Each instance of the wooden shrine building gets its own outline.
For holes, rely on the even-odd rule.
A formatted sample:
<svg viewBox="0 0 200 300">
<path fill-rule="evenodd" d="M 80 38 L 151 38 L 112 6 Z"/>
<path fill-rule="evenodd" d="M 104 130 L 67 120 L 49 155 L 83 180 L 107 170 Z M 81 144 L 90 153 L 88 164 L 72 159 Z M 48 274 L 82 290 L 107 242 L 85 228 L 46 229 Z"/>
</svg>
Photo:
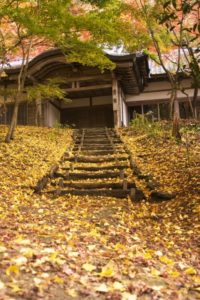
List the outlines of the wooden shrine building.
<svg viewBox="0 0 200 300">
<path fill-rule="evenodd" d="M 135 112 L 144 114 L 150 110 L 154 113 L 155 119 L 166 119 L 168 115 L 170 85 L 167 80 L 165 74 L 155 74 L 150 77 L 150 71 L 147 54 L 107 55 L 116 65 L 116 69 L 112 72 L 108 70 L 101 73 L 97 67 L 90 67 L 81 65 L 77 63 L 70 63 L 66 61 L 66 58 L 59 49 L 53 49 L 40 54 L 29 62 L 26 84 L 40 83 L 44 82 L 49 78 L 57 77 L 62 78 L 62 88 L 66 90 L 66 97 L 72 100 L 68 103 L 54 99 L 46 99 L 41 102 L 39 98 L 32 102 L 27 102 L 25 92 L 19 108 L 18 124 L 29 125 L 36 125 L 36 112 L 39 105 L 42 112 L 42 125 L 52 127 L 57 123 L 73 125 L 79 128 L 98 127 L 114 127 L 127 126 L 132 118 Z M 12 86 L 16 86 L 17 76 L 19 72 L 19 66 L 13 66 L 5 70 L 8 77 L 0 79 L 0 85 L 5 89 Z M 10 123 L 12 109 L 12 99 L 6 99 L 7 104 L 7 110 L 0 114 L 0 124 Z M 180 117 L 188 117 L 187 100 L 185 95 L 178 95 Z M 192 94 L 189 79 L 183 79 L 186 88 L 189 94 Z M 4 95 L 0 96 L 0 106 L 3 107 Z"/>
</svg>

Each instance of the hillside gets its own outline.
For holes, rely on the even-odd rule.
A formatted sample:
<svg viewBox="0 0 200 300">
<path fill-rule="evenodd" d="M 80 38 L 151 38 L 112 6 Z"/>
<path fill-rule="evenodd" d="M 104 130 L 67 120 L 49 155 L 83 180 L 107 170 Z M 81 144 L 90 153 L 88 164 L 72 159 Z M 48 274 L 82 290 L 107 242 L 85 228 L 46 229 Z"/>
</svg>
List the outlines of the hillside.
<svg viewBox="0 0 200 300">
<path fill-rule="evenodd" d="M 0 265 L 1 269 L 0 282 L 0 299 L 6 300 L 10 299 L 106 299 L 117 300 L 156 299 L 183 300 L 198 299 L 200 282 L 199 265 L 199 174 L 199 144 L 196 138 L 190 144 L 190 160 L 185 158 L 185 146 L 172 140 L 152 137 L 132 130 L 120 130 L 121 135 L 143 175 L 150 175 L 159 183 L 162 190 L 176 192 L 176 198 L 158 203 L 149 201 L 133 202 L 129 199 L 120 199 L 105 197 L 72 196 L 52 197 L 44 193 L 40 195 L 34 194 L 31 188 L 60 159 L 71 143 L 72 130 L 66 129 L 54 129 L 27 127 L 18 127 L 15 140 L 8 145 L 3 143 L 6 127 L 0 126 L 0 176 L 1 180 L 0 201 Z M 145 180 L 133 174 L 132 179 L 140 186 L 148 197 L 150 193 Z"/>
</svg>

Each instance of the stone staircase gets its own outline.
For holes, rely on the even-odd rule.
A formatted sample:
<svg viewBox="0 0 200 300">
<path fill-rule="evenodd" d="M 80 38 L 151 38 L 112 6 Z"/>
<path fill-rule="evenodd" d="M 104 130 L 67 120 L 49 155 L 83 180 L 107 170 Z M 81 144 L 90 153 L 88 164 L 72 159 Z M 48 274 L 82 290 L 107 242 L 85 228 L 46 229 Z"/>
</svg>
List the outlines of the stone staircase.
<svg viewBox="0 0 200 300">
<path fill-rule="evenodd" d="M 91 129 L 84 129 L 76 130 L 74 136 L 74 145 L 72 151 L 73 155 L 65 158 L 58 171 L 54 173 L 54 178 L 51 182 L 47 192 L 59 196 L 68 195 L 87 196 L 101 196 L 108 197 L 125 198 L 130 195 L 134 199 L 137 194 L 137 198 L 141 192 L 136 189 L 135 183 L 129 178 L 132 173 L 130 166 L 129 156 L 126 151 L 121 140 L 116 133 L 114 129 L 102 128 L 93 128 Z"/>
</svg>

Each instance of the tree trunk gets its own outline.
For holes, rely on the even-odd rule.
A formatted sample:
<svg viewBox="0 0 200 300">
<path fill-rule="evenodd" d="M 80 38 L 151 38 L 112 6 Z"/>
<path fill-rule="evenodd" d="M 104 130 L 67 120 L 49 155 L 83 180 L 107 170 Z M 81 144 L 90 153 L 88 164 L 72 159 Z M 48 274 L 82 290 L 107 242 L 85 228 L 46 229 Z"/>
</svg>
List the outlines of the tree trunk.
<svg viewBox="0 0 200 300">
<path fill-rule="evenodd" d="M 172 131 L 172 136 L 177 139 L 180 140 L 181 138 L 180 130 L 179 126 L 180 114 L 179 107 L 179 103 L 177 99 L 175 99 L 174 104 L 173 122 Z"/>
<path fill-rule="evenodd" d="M 173 120 L 172 136 L 178 140 L 181 140 L 181 137 L 179 123 L 179 119 L 176 115 Z"/>
<path fill-rule="evenodd" d="M 192 101 L 193 112 L 193 116 L 196 120 L 197 118 L 197 109 L 196 104 L 197 106 L 198 91 L 198 87 L 195 87 L 194 92 L 193 98 Z"/>
<path fill-rule="evenodd" d="M 35 126 L 38 126 L 38 108 L 37 101 L 36 99 L 35 107 L 36 111 L 35 109 Z"/>
<path fill-rule="evenodd" d="M 179 119 L 180 118 L 180 114 L 179 103 L 177 99 L 175 99 L 174 104 L 174 116 L 175 116 Z"/>
<path fill-rule="evenodd" d="M 14 108 L 12 116 L 11 124 L 10 124 L 8 132 L 6 136 L 5 141 L 6 143 L 10 143 L 10 140 L 14 138 L 14 132 L 17 124 L 18 110 L 19 106 L 19 102 L 18 98 L 20 97 L 17 96 L 14 103 Z"/>
<path fill-rule="evenodd" d="M 35 121 L 35 125 L 38 126 L 42 126 L 42 102 L 40 93 L 39 92 L 36 100 L 36 106 Z"/>
</svg>

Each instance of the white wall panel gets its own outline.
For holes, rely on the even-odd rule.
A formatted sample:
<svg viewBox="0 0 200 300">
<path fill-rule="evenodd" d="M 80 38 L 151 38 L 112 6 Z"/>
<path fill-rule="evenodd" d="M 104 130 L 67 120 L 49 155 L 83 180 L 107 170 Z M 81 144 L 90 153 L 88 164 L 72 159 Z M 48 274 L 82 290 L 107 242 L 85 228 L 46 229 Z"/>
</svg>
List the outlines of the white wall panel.
<svg viewBox="0 0 200 300">
<path fill-rule="evenodd" d="M 112 96 L 110 95 L 111 96 L 106 96 L 92 97 L 92 101 L 93 105 L 101 105 L 112 104 Z"/>
<path fill-rule="evenodd" d="M 86 107 L 90 105 L 90 99 L 88 98 L 83 98 L 79 99 L 72 99 L 72 101 L 68 103 L 63 102 L 61 107 L 64 108 L 82 107 Z"/>
<path fill-rule="evenodd" d="M 58 109 L 50 103 L 48 103 L 47 108 L 47 113 L 46 118 L 47 116 L 46 124 L 47 122 L 46 126 L 51 127 L 55 126 L 57 124 L 55 123 L 60 123 L 60 113 L 59 109 Z"/>
<path fill-rule="evenodd" d="M 122 109 L 123 111 L 123 122 L 124 126 L 128 126 L 129 121 L 128 118 L 128 109 L 126 104 L 123 100 L 122 106 L 123 105 Z"/>
<path fill-rule="evenodd" d="M 126 96 L 126 100 L 127 104 L 143 102 L 149 101 L 151 103 L 158 101 L 166 100 L 166 101 L 170 99 L 170 96 L 171 92 L 169 91 L 161 91 L 157 92 L 142 93 L 139 95 L 132 95 L 134 96 L 128 95 Z M 178 99 L 181 100 L 187 100 L 186 96 L 182 93 L 179 90 L 178 95 Z M 193 89 L 188 89 L 184 91 L 191 97 L 193 96 Z"/>
<path fill-rule="evenodd" d="M 149 82 L 147 86 L 145 87 L 144 92 L 155 91 L 160 91 L 168 89 L 170 90 L 171 88 L 171 86 L 169 82 L 167 81 L 160 81 L 158 82 Z M 191 80 L 189 79 L 185 79 L 181 81 L 182 86 L 185 88 L 190 88 L 191 86 Z"/>
</svg>

